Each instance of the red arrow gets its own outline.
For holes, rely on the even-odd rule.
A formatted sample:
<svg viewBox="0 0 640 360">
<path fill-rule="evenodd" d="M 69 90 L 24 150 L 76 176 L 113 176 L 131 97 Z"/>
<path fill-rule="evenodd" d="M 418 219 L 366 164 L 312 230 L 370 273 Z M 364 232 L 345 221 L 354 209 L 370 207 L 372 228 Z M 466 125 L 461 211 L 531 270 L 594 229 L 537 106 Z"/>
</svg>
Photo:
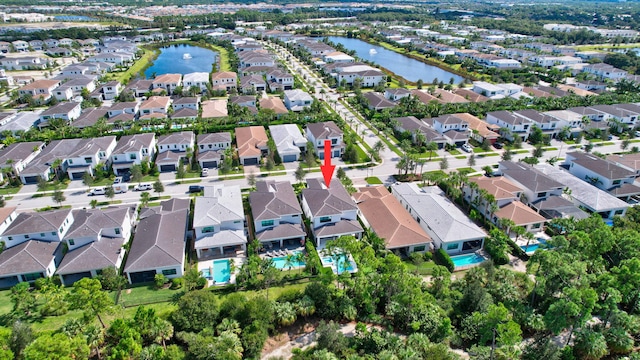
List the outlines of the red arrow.
<svg viewBox="0 0 640 360">
<path fill-rule="evenodd" d="M 324 164 L 320 167 L 324 178 L 326 187 L 329 188 L 330 186 L 331 179 L 333 175 L 336 166 L 331 164 L 331 153 L 332 155 L 331 146 L 331 140 L 324 140 Z"/>
</svg>

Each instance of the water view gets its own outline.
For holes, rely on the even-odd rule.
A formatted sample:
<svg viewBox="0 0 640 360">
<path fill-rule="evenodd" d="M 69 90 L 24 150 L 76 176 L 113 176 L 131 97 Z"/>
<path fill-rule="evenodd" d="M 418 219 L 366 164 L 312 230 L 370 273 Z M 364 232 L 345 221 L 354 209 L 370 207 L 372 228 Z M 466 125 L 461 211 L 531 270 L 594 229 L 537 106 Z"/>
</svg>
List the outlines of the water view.
<svg viewBox="0 0 640 360">
<path fill-rule="evenodd" d="M 436 78 L 447 83 L 452 77 L 455 83 L 459 83 L 465 78 L 434 66 L 427 64 L 376 45 L 373 45 L 358 39 L 331 36 L 329 40 L 334 43 L 340 43 L 348 49 L 354 50 L 359 58 L 373 62 L 410 81 L 415 82 L 420 79 L 427 83 L 432 83 Z"/>
<path fill-rule="evenodd" d="M 212 72 L 212 66 L 216 61 L 217 53 L 207 49 L 190 45 L 179 44 L 181 45 L 173 45 L 161 48 L 161 52 L 150 67 L 146 69 L 144 73 L 146 78 L 151 78 L 153 74 L 159 75 L 169 73 L 176 73 L 185 74 L 195 72 Z"/>
</svg>

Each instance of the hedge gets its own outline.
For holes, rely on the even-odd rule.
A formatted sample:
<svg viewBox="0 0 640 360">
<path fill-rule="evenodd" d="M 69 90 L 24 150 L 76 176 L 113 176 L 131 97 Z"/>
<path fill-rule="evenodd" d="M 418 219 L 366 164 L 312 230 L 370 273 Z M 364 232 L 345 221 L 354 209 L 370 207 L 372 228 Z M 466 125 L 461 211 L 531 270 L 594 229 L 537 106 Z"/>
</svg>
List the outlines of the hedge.
<svg viewBox="0 0 640 360">
<path fill-rule="evenodd" d="M 486 238 L 485 243 L 485 249 L 491 257 L 495 265 L 503 265 L 509 263 L 509 259 L 507 253 L 508 243 L 506 239 L 508 238 L 503 232 L 497 229 L 495 229 L 490 232 L 490 236 Z"/>
<path fill-rule="evenodd" d="M 435 262 L 439 265 L 444 266 L 451 272 L 453 272 L 455 268 L 455 266 L 452 260 L 448 254 L 447 255 L 446 251 L 441 248 L 435 252 L 434 257 Z"/>
</svg>

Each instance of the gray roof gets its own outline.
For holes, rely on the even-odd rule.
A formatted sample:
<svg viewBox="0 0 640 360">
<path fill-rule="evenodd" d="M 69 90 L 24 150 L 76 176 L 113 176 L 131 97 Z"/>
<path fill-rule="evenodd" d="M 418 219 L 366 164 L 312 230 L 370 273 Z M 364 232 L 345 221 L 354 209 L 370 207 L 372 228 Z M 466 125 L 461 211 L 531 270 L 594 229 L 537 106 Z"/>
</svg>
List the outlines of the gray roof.
<svg viewBox="0 0 640 360">
<path fill-rule="evenodd" d="M 513 111 L 514 115 L 523 117 L 528 119 L 538 124 L 545 124 L 550 123 L 558 121 L 550 116 L 532 109 L 527 109 L 525 110 Z"/>
<path fill-rule="evenodd" d="M 405 131 L 411 132 L 418 131 L 425 135 L 426 140 L 430 142 L 445 142 L 446 140 L 443 136 L 434 129 L 429 126 L 425 122 L 420 120 L 413 116 L 404 117 L 394 118 L 394 120 L 397 120 L 401 128 Z"/>
<path fill-rule="evenodd" d="M 5 165 L 9 165 L 7 161 L 12 160 L 14 164 L 27 158 L 34 152 L 34 148 L 40 148 L 44 146 L 44 142 L 35 141 L 37 142 L 31 142 L 15 143 L 10 145 L 1 151 L 0 152 L 0 167 L 5 167 Z"/>
<path fill-rule="evenodd" d="M 450 114 L 448 115 L 443 115 L 438 117 L 432 118 L 433 121 L 437 121 L 444 125 L 464 124 L 468 124 L 467 122 L 460 118 Z"/>
<path fill-rule="evenodd" d="M 214 233 L 210 233 L 205 237 L 196 240 L 194 244 L 194 249 L 205 249 L 214 247 L 229 246 L 238 245 L 247 243 L 247 240 L 243 230 L 224 230 Z"/>
<path fill-rule="evenodd" d="M 19 213 L 16 218 L 2 234 L 3 237 L 7 236 L 37 233 L 44 232 L 57 232 L 59 228 L 63 225 L 64 221 L 72 210 L 70 209 L 61 209 L 63 210 L 58 210 L 42 212 L 31 212 Z"/>
<path fill-rule="evenodd" d="M 571 190 L 571 196 L 573 200 L 595 212 L 608 211 L 629 208 L 628 204 L 612 195 L 589 184 L 566 171 L 558 169 L 548 164 L 538 164 L 535 169 L 551 177 L 552 177 Z"/>
<path fill-rule="evenodd" d="M 487 113 L 487 116 L 490 115 L 508 124 L 515 126 L 520 125 L 527 124 L 531 123 L 531 121 L 522 117 L 514 115 L 513 113 L 506 111 L 495 111 Z"/>
<path fill-rule="evenodd" d="M 293 189 L 292 185 L 286 181 L 277 182 L 272 180 L 270 181 L 258 181 L 256 184 L 256 191 L 250 193 L 249 197 L 249 201 L 251 208 L 254 221 L 279 218 L 286 215 L 302 214 L 301 208 Z"/>
<path fill-rule="evenodd" d="M 49 115 L 66 114 L 67 114 L 75 108 L 81 105 L 79 104 L 81 103 L 73 102 L 62 102 L 47 109 L 43 112 L 42 112 L 41 116 Z"/>
<path fill-rule="evenodd" d="M 356 220 L 341 219 L 341 220 L 335 223 L 329 223 L 313 230 L 317 237 L 325 237 L 338 236 L 346 234 L 351 234 L 364 232 L 362 228 L 358 221 Z"/>
<path fill-rule="evenodd" d="M 234 96 L 230 96 L 229 98 L 229 102 L 235 104 L 243 104 L 248 102 L 252 102 L 255 103 L 256 101 L 256 96 L 252 95 L 238 95 Z"/>
<path fill-rule="evenodd" d="M 197 117 L 198 113 L 198 111 L 192 108 L 190 108 L 185 107 L 177 110 L 171 115 L 171 118 L 174 119 L 184 118 Z"/>
<path fill-rule="evenodd" d="M 578 114 L 582 116 L 599 115 L 601 115 L 601 113 L 591 107 L 584 107 L 581 106 L 577 107 L 572 107 L 565 110 L 570 111 Z"/>
<path fill-rule="evenodd" d="M 291 90 L 285 90 L 284 93 L 285 98 L 287 98 L 291 101 L 301 100 L 304 101 L 313 101 L 313 99 L 311 95 L 299 89 L 295 89 Z"/>
<path fill-rule="evenodd" d="M 313 136 L 317 140 L 322 139 L 326 139 L 332 137 L 337 137 L 343 135 L 343 131 L 332 121 L 326 121 L 328 122 L 310 123 L 307 124 L 307 129 Z"/>
<path fill-rule="evenodd" d="M 463 240 L 484 238 L 487 234 L 471 220 L 452 202 L 446 197 L 441 189 L 436 186 L 426 187 L 421 188 L 415 183 L 401 183 L 396 185 L 392 185 L 392 193 L 404 204 L 408 204 L 411 208 L 426 224 L 431 231 L 443 242 L 455 242 Z"/>
<path fill-rule="evenodd" d="M 197 104 L 198 102 L 198 98 L 196 97 L 182 97 L 173 101 L 174 106 L 175 105 L 178 104 Z"/>
<path fill-rule="evenodd" d="M 284 239 L 290 239 L 297 238 L 306 237 L 307 235 L 302 224 L 293 224 L 283 223 L 272 228 L 266 229 L 256 234 L 256 238 L 260 241 L 264 241 Z"/>
<path fill-rule="evenodd" d="M 151 147 L 151 143 L 155 137 L 155 133 L 145 133 L 143 134 L 128 135 L 120 138 L 115 149 L 114 148 L 113 154 L 122 154 L 134 151 L 138 151 L 142 148 L 147 148 Z"/>
<path fill-rule="evenodd" d="M 635 112 L 627 110 L 623 108 L 618 107 L 611 105 L 594 105 L 590 107 L 600 112 L 608 114 L 617 117 L 636 116 L 639 114 Z"/>
<path fill-rule="evenodd" d="M 546 175 L 538 170 L 526 164 L 509 161 L 500 161 L 500 169 L 505 176 L 521 184 L 521 185 L 534 192 L 552 191 L 559 188 L 561 189 L 565 187 L 563 184 Z"/>
<path fill-rule="evenodd" d="M 29 273 L 44 272 L 54 258 L 57 250 L 60 245 L 60 242 L 50 242 L 35 240 L 30 240 L 5 250 L 0 255 L 0 276 L 15 274 L 22 274 Z"/>
<path fill-rule="evenodd" d="M 301 152 L 299 148 L 306 146 L 307 140 L 302 134 L 300 130 L 296 124 L 284 124 L 280 125 L 270 125 L 269 130 L 272 137 L 277 148 L 278 153 L 281 155 L 293 153 L 299 154 Z"/>
<path fill-rule="evenodd" d="M 617 108 L 623 109 L 634 113 L 640 114 L 640 106 L 639 106 L 636 104 L 614 104 L 613 106 Z"/>
<path fill-rule="evenodd" d="M 339 214 L 345 211 L 357 210 L 357 206 L 342 184 L 338 179 L 332 179 L 328 190 L 324 185 L 324 181 L 318 177 L 311 179 L 307 179 L 308 188 L 302 191 L 302 197 L 306 202 L 313 217 L 333 215 Z"/>
<path fill-rule="evenodd" d="M 633 184 L 625 183 L 612 189 L 609 189 L 609 193 L 613 195 L 618 197 L 623 196 L 627 196 L 636 195 L 640 194 L 640 187 L 637 186 Z"/>
<path fill-rule="evenodd" d="M 239 186 L 227 186 L 219 185 L 214 187 L 205 187 L 205 196 L 196 198 L 195 203 L 194 210 L 193 227 L 198 227 L 219 225 L 224 222 L 244 220 L 244 215 L 241 192 Z"/>
<path fill-rule="evenodd" d="M 107 110 L 119 110 L 132 109 L 139 105 L 138 104 L 137 102 L 115 102 L 117 103 L 113 103 L 113 105 Z"/>
<path fill-rule="evenodd" d="M 10 130 L 11 131 L 17 131 L 21 130 L 25 131 L 30 129 L 39 119 L 42 110 L 38 110 L 34 111 L 18 112 L 13 119 L 8 122 L 0 127 L 0 131 Z"/>
<path fill-rule="evenodd" d="M 636 173 L 616 164 L 615 163 L 584 152 L 575 151 L 565 154 L 573 159 L 567 159 L 567 162 L 572 162 L 581 166 L 607 179 L 615 180 L 616 179 L 631 178 L 635 177 Z"/>
<path fill-rule="evenodd" d="M 532 205 L 539 210 L 541 214 L 548 218 L 557 218 L 561 217 L 566 218 L 572 217 L 576 219 L 581 219 L 588 218 L 590 215 L 580 209 L 572 202 L 561 196 L 549 196 L 548 198 L 540 200 Z"/>
<path fill-rule="evenodd" d="M 176 132 L 160 136 L 157 141 L 157 145 L 165 145 L 180 144 L 191 145 L 195 140 L 195 134 L 191 131 L 182 131 L 180 132 Z"/>
<path fill-rule="evenodd" d="M 227 143 L 231 143 L 231 132 L 217 132 L 219 133 L 214 133 L 202 134 L 198 135 L 197 140 L 198 145 L 204 144 L 223 143 L 223 142 Z"/>
<path fill-rule="evenodd" d="M 89 108 L 84 110 L 83 110 L 81 114 L 77 119 L 73 121 L 72 126 L 78 128 L 82 128 L 92 126 L 96 124 L 100 118 L 107 117 L 108 108 Z"/>
<path fill-rule="evenodd" d="M 373 92 L 369 92 L 364 94 L 363 95 L 368 101 L 371 107 L 375 109 L 384 108 L 391 108 L 396 106 L 397 105 L 393 102 L 385 98 L 384 95 L 377 93 Z"/>
<path fill-rule="evenodd" d="M 123 247 L 125 238 L 104 238 L 103 239 L 89 243 L 66 253 L 56 272 L 59 275 L 71 274 L 102 269 L 109 267 L 115 267 Z"/>
<path fill-rule="evenodd" d="M 125 207 L 113 207 L 115 208 L 95 209 L 90 209 L 74 210 L 73 215 L 74 219 L 73 223 L 66 234 L 64 239 L 72 239 L 82 237 L 98 237 L 101 233 L 102 229 L 113 229 L 122 227 L 128 213 L 129 209 Z"/>
<path fill-rule="evenodd" d="M 138 223 L 124 269 L 126 273 L 141 271 L 164 267 L 183 265 L 185 253 L 185 233 L 187 229 L 189 200 L 177 199 L 163 202 L 160 206 L 145 214 Z"/>
<path fill-rule="evenodd" d="M 46 169 L 58 159 L 63 160 L 77 157 L 93 155 L 101 151 L 105 151 L 112 143 L 117 138 L 114 136 L 106 136 L 102 137 L 87 139 L 71 139 L 55 140 L 45 147 L 43 151 L 35 157 L 33 161 L 23 171 L 24 174 L 40 173 Z"/>
<path fill-rule="evenodd" d="M 186 152 L 178 151 L 170 150 L 172 151 L 165 151 L 157 154 L 157 156 L 155 160 L 156 165 L 165 164 L 177 164 L 181 158 L 182 159 L 186 154 Z"/>
</svg>

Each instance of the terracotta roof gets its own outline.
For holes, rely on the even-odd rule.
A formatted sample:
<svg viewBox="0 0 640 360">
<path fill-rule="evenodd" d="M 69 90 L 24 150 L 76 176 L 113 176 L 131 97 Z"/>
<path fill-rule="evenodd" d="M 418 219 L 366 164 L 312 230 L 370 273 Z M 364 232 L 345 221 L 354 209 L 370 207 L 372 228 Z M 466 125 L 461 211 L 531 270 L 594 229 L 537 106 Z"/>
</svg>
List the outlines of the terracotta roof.
<svg viewBox="0 0 640 360">
<path fill-rule="evenodd" d="M 217 72 L 212 74 L 211 76 L 212 80 L 217 79 L 236 78 L 237 78 L 237 74 L 234 72 L 230 72 L 226 71 L 224 72 Z"/>
<path fill-rule="evenodd" d="M 154 84 L 173 83 L 178 83 L 180 82 L 182 78 L 182 74 L 164 74 L 157 76 L 153 81 Z"/>
<path fill-rule="evenodd" d="M 521 189 L 506 178 L 501 176 L 488 178 L 483 176 L 478 178 L 469 178 L 469 181 L 478 184 L 478 188 L 486 190 L 490 194 L 494 196 L 496 200 L 513 198 L 516 197 L 516 193 L 524 191 Z"/>
<path fill-rule="evenodd" d="M 271 96 L 273 97 L 264 98 L 260 99 L 260 108 L 263 109 L 269 109 L 273 110 L 276 114 L 284 114 L 288 113 L 288 111 L 285 106 L 281 99 L 279 97 L 275 97 Z"/>
<path fill-rule="evenodd" d="M 261 156 L 261 147 L 266 147 L 268 139 L 266 132 L 263 126 L 251 126 L 249 127 L 236 128 L 236 141 L 238 150 L 238 154 L 240 157 L 251 156 Z"/>
<path fill-rule="evenodd" d="M 399 202 L 382 184 L 381 186 L 363 188 L 358 192 L 353 195 L 357 203 L 360 210 L 375 233 L 381 238 L 385 239 L 386 247 L 390 249 L 429 243 L 433 241 L 428 235 Z"/>
<path fill-rule="evenodd" d="M 165 108 L 169 106 L 171 99 L 170 97 L 166 96 L 151 96 L 150 98 L 145 101 L 140 105 L 140 109 Z"/>
<path fill-rule="evenodd" d="M 519 201 L 514 201 L 503 207 L 498 210 L 495 214 L 496 217 L 500 219 L 502 218 L 506 218 L 511 220 L 518 226 L 537 223 L 541 223 L 546 221 L 546 219 L 535 211 L 521 202 Z"/>
<path fill-rule="evenodd" d="M 452 115 L 463 120 L 469 124 L 469 129 L 473 131 L 475 130 L 482 138 L 487 139 L 497 139 L 501 136 L 496 132 L 492 130 L 491 131 L 491 127 L 497 127 L 496 125 L 490 124 L 468 113 L 458 113 Z"/>
<path fill-rule="evenodd" d="M 201 118 L 216 118 L 228 116 L 227 103 L 227 99 L 217 99 L 215 100 L 210 100 L 202 102 L 201 107 L 202 105 L 202 113 Z"/>
</svg>

